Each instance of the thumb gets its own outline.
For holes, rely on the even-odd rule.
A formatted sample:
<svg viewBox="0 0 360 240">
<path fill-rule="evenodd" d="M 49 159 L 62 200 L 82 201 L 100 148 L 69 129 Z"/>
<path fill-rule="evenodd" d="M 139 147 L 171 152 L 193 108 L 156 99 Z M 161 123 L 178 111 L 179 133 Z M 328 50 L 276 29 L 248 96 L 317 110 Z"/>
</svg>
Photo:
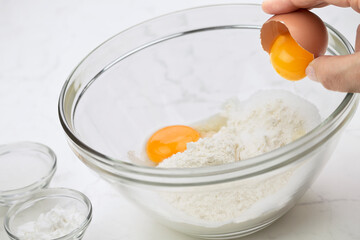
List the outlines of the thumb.
<svg viewBox="0 0 360 240">
<path fill-rule="evenodd" d="M 312 61 L 306 69 L 306 73 L 310 79 L 320 82 L 326 88 L 330 90 L 338 91 L 343 92 L 360 92 L 360 24 L 357 30 L 357 35 L 356 44 L 355 48 L 357 52 L 353 54 L 349 55 L 339 56 L 325 56 L 319 57 Z"/>
<path fill-rule="evenodd" d="M 343 92 L 360 92 L 360 52 L 351 55 L 339 56 L 325 56 L 319 57 L 312 61 L 306 70 L 306 73 L 310 79 L 320 82 L 326 88 L 330 90 L 338 91 Z"/>
</svg>

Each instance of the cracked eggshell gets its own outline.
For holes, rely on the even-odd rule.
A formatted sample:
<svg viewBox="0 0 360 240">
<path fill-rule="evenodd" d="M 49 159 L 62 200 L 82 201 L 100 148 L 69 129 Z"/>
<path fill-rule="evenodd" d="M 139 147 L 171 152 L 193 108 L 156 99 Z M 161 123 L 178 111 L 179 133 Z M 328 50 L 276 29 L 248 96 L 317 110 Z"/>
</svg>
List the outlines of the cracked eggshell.
<svg viewBox="0 0 360 240">
<path fill-rule="evenodd" d="M 315 58 L 319 56 L 324 55 L 326 51 L 328 43 L 328 35 L 326 27 L 322 20 L 318 16 L 311 12 L 307 10 L 303 9 L 298 10 L 290 13 L 275 15 L 265 22 L 262 27 L 260 35 L 262 47 L 266 52 L 270 53 L 272 45 L 277 37 L 282 34 L 289 32 L 293 39 L 303 48 L 314 55 Z"/>
</svg>

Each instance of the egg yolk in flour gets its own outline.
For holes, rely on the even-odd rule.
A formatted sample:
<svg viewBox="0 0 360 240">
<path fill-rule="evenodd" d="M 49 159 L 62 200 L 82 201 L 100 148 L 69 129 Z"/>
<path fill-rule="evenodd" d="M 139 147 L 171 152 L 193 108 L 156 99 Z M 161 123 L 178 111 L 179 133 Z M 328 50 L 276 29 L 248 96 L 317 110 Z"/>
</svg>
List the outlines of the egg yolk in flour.
<svg viewBox="0 0 360 240">
<path fill-rule="evenodd" d="M 286 79 L 293 81 L 299 80 L 305 77 L 306 75 L 305 71 L 310 62 L 314 59 L 314 55 L 304 49 L 293 39 L 289 33 L 285 33 L 278 36 L 275 40 L 271 48 L 270 52 L 270 56 L 271 62 L 274 68 L 279 75 Z"/>
<path fill-rule="evenodd" d="M 160 163 L 160 162 L 176 153 L 186 151 L 186 144 L 190 142 L 196 142 L 200 138 L 200 134 L 194 129 L 188 126 L 178 125 L 170 126 L 161 129 L 155 132 L 149 139 L 146 145 L 146 152 L 150 160 L 156 163 Z"/>
</svg>

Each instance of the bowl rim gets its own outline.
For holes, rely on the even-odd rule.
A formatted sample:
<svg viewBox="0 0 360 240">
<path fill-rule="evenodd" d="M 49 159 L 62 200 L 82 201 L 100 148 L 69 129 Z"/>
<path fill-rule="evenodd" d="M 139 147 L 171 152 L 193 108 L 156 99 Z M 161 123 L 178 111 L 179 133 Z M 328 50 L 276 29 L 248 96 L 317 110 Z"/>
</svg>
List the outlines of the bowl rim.
<svg viewBox="0 0 360 240">
<path fill-rule="evenodd" d="M 88 197 L 84 194 L 76 190 L 67 188 L 50 188 L 41 190 L 36 193 L 29 199 L 25 201 L 17 203 L 11 207 L 7 212 L 4 219 L 4 227 L 8 236 L 15 240 L 21 240 L 21 238 L 17 237 L 15 233 L 13 233 L 11 229 L 11 225 L 10 220 L 20 212 L 31 207 L 39 201 L 55 198 L 63 198 L 72 199 L 78 201 L 82 203 L 86 206 L 87 210 L 85 219 L 82 224 L 72 231 L 65 235 L 58 238 L 54 238 L 53 240 L 65 240 L 75 236 L 80 233 L 85 231 L 92 219 L 92 206 L 91 202 Z"/>
<path fill-rule="evenodd" d="M 229 7 L 233 6 L 238 7 L 244 6 L 261 8 L 261 4 L 251 3 L 238 3 L 234 4 L 217 4 L 194 7 L 172 12 L 146 20 L 120 32 L 111 37 L 99 45 L 83 58 L 70 74 L 64 84 L 61 90 L 58 103 L 58 113 L 61 124 L 69 140 L 82 150 L 81 151 L 92 157 L 97 162 L 93 166 L 97 167 L 101 166 L 102 171 L 108 172 L 110 175 L 114 175 L 114 169 L 120 172 L 128 172 L 136 175 L 153 176 L 151 177 L 187 178 L 214 175 L 218 175 L 235 172 L 262 165 L 270 165 L 266 168 L 272 170 L 296 161 L 295 157 L 292 157 L 291 161 L 274 161 L 292 152 L 301 146 L 308 145 L 307 143 L 316 140 L 316 147 L 322 140 L 326 140 L 337 132 L 343 126 L 347 123 L 351 115 L 355 112 L 358 99 L 358 94 L 354 93 L 347 93 L 344 98 L 334 111 L 316 127 L 314 129 L 298 139 L 284 146 L 263 154 L 236 162 L 222 165 L 197 168 L 157 168 L 137 165 L 114 158 L 98 151 L 89 146 L 77 137 L 66 120 L 64 109 L 64 104 L 66 92 L 74 74 L 81 65 L 95 52 L 114 38 L 126 32 L 143 24 L 176 14 L 200 9 L 222 7 Z M 342 41 L 349 54 L 354 53 L 354 49 L 348 40 L 342 34 L 329 24 L 325 23 L 327 30 L 329 30 Z M 141 183 L 147 183 L 150 181 L 144 181 L 131 178 L 131 181 Z M 308 146 L 307 151 L 313 150 L 314 146 Z M 217 183 L 225 182 L 230 179 L 215 181 Z M 251 176 L 255 174 L 250 174 L 242 176 L 245 178 Z M 155 185 L 167 185 L 167 183 L 158 183 Z M 303 150 L 300 154 L 304 154 Z M 235 179 L 239 179 L 238 175 Z M 129 180 L 125 177 L 122 178 Z M 187 184 L 181 185 L 186 186 Z"/>
<path fill-rule="evenodd" d="M 8 202 L 16 201 L 22 198 L 31 194 L 39 189 L 44 187 L 48 185 L 56 171 L 57 167 L 57 157 L 54 151 L 49 147 L 41 143 L 28 141 L 19 141 L 21 142 L 16 142 L 4 144 L 0 145 L 0 155 L 15 152 L 21 151 L 32 152 L 39 152 L 45 154 L 50 162 L 50 165 L 47 172 L 42 177 L 31 183 L 25 186 L 18 188 L 2 191 L 0 189 L 0 203 L 2 198 L 3 199 Z"/>
</svg>

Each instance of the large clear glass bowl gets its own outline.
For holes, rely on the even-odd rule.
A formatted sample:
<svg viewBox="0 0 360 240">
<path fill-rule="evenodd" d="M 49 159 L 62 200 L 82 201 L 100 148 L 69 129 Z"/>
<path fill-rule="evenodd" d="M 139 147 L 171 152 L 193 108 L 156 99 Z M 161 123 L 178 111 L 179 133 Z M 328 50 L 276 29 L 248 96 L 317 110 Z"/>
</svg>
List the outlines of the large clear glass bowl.
<svg viewBox="0 0 360 240">
<path fill-rule="evenodd" d="M 246 235 L 268 226 L 291 208 L 310 186 L 332 153 L 344 127 L 352 117 L 357 105 L 357 94 L 330 92 L 319 84 L 306 79 L 296 82 L 287 81 L 278 76 L 272 68 L 268 56 L 260 45 L 259 28 L 270 17 L 263 13 L 259 5 L 239 5 L 210 6 L 180 11 L 144 22 L 118 34 L 102 44 L 87 56 L 73 71 L 63 87 L 59 101 L 59 116 L 70 146 L 81 161 L 108 181 L 134 203 L 162 223 L 176 230 L 190 235 L 208 239 L 228 239 Z M 162 169 L 139 165 L 129 159 L 129 151 L 142 152 L 147 136 L 156 130 L 167 125 L 182 124 L 187 125 L 218 113 L 224 101 L 234 96 L 244 99 L 260 89 L 284 89 L 303 97 L 316 105 L 323 119 L 320 125 L 301 138 L 281 148 L 253 158 L 221 166 L 192 169 Z M 334 55 L 350 54 L 354 51 L 347 40 L 328 24 L 329 44 L 327 54 Z"/>
</svg>

